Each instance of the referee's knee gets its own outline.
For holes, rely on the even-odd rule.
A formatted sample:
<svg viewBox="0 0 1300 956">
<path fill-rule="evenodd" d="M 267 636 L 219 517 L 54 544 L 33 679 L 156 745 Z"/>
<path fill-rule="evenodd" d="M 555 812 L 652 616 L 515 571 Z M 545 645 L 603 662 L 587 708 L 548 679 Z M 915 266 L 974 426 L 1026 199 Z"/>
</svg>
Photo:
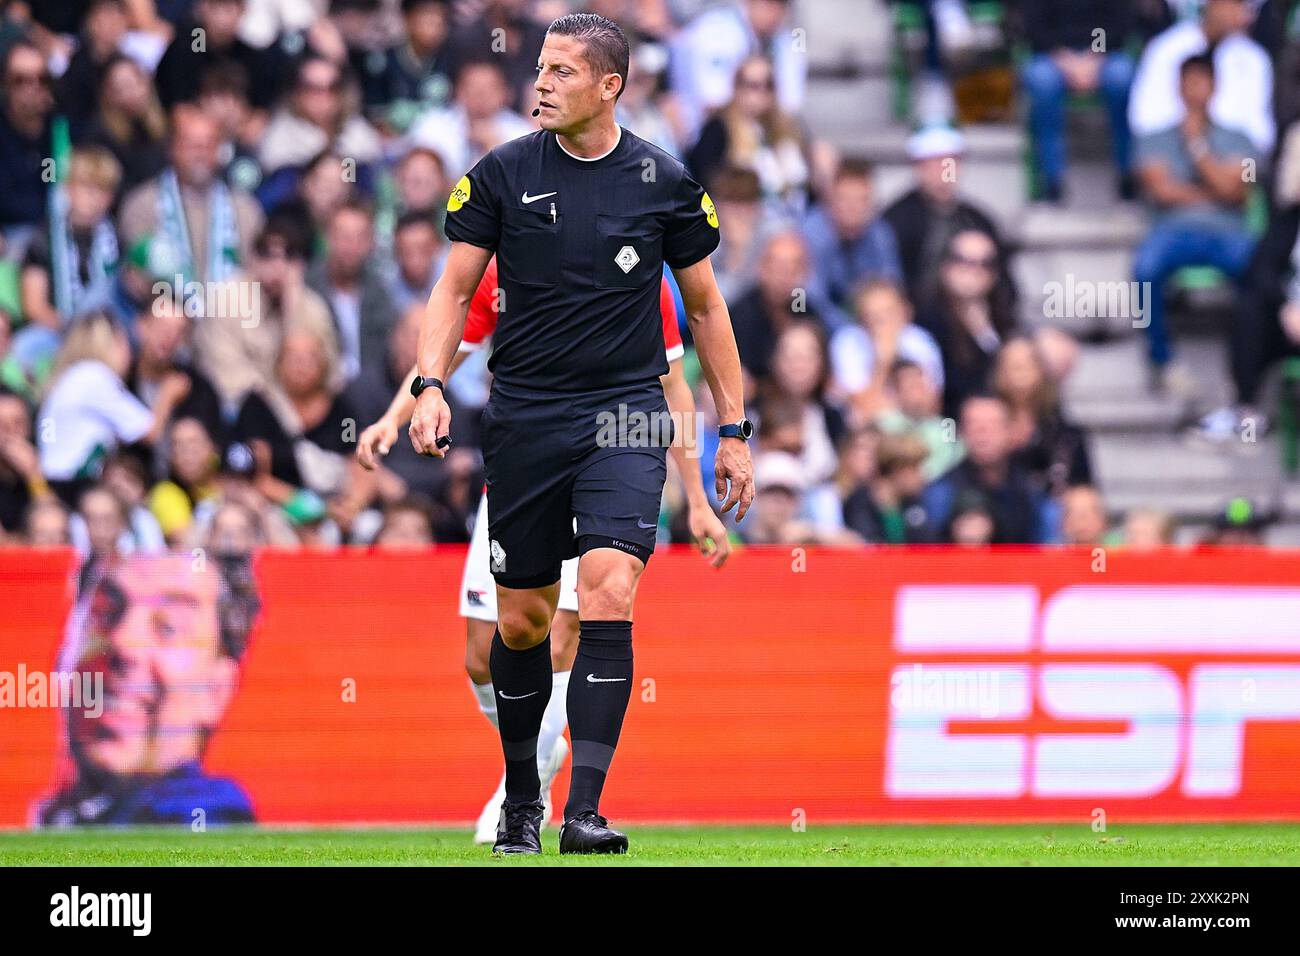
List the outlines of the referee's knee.
<svg viewBox="0 0 1300 956">
<path fill-rule="evenodd" d="M 505 645 L 513 650 L 524 650 L 537 645 L 545 639 L 550 629 L 550 618 L 549 609 L 543 601 L 540 607 L 499 608 L 498 629 Z"/>
</svg>

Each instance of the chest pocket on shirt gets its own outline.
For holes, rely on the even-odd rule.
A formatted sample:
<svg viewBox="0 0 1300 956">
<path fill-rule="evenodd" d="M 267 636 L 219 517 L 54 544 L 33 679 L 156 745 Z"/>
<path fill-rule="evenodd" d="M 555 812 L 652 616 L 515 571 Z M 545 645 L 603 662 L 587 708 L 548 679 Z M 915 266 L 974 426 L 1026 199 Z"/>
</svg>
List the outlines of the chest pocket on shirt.
<svg viewBox="0 0 1300 956">
<path fill-rule="evenodd" d="M 499 261 L 500 267 L 513 281 L 530 286 L 554 286 L 558 280 L 561 248 L 560 235 L 561 215 L 552 221 L 550 205 L 546 199 L 537 203 L 540 208 L 505 207 L 503 214 L 503 233 Z"/>
<path fill-rule="evenodd" d="M 651 218 L 613 215 L 598 215 L 596 221 L 596 237 L 594 279 L 596 288 L 609 289 L 631 289 L 642 288 L 650 281 L 658 281 L 662 265 L 662 232 Z"/>
</svg>

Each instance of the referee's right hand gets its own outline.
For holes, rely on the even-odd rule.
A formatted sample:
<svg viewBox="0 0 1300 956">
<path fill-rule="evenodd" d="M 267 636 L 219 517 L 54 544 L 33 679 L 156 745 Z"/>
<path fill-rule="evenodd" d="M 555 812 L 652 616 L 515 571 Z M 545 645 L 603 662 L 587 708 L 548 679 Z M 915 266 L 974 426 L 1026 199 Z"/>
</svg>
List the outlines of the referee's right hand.
<svg viewBox="0 0 1300 956">
<path fill-rule="evenodd" d="M 444 447 L 438 447 L 438 440 L 449 434 L 451 419 L 451 410 L 440 388 L 427 388 L 417 398 L 409 430 L 412 445 L 416 452 L 424 456 L 444 458 L 450 446 L 450 442 L 444 442 Z"/>
</svg>

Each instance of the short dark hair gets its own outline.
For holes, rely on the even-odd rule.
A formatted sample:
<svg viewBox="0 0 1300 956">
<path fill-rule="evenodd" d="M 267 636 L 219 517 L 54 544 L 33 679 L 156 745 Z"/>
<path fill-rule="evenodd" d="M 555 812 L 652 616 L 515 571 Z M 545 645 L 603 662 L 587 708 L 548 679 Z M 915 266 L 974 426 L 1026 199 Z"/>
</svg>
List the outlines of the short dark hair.
<svg viewBox="0 0 1300 956">
<path fill-rule="evenodd" d="M 628 81 L 630 53 L 628 40 L 622 29 L 614 22 L 597 14 L 585 13 L 575 13 L 558 18 L 551 23 L 547 31 L 548 35 L 568 36 L 581 41 L 585 47 L 585 57 L 592 68 L 601 76 L 617 73 L 622 81 L 615 100 L 620 97 Z"/>
<path fill-rule="evenodd" d="M 1192 55 L 1183 60 L 1180 66 L 1180 77 L 1185 76 L 1189 71 L 1199 69 L 1209 73 L 1212 79 L 1215 74 L 1214 56 L 1207 52 Z"/>
<path fill-rule="evenodd" d="M 854 157 L 849 157 L 841 160 L 836 169 L 833 176 L 833 181 L 837 183 L 845 179 L 871 180 L 874 172 L 874 167 L 869 159 Z"/>
<path fill-rule="evenodd" d="M 406 211 L 399 216 L 395 223 L 393 231 L 395 235 L 409 228 L 420 226 L 428 227 L 440 236 L 438 225 L 433 213 L 428 210 L 417 209 Z"/>
</svg>

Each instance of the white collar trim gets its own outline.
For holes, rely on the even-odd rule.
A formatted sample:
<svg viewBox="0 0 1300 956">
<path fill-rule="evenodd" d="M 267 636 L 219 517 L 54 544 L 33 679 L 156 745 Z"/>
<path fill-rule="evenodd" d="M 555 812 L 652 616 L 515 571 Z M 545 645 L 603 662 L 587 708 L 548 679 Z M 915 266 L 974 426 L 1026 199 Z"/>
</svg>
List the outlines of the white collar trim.
<svg viewBox="0 0 1300 956">
<path fill-rule="evenodd" d="M 616 125 L 617 134 L 615 143 L 603 154 L 593 157 L 583 157 L 574 155 L 563 146 L 557 134 L 556 139 L 557 144 L 562 151 L 567 155 L 576 160 L 584 162 L 594 162 L 603 159 L 612 153 L 617 147 L 621 140 L 621 126 Z"/>
</svg>

